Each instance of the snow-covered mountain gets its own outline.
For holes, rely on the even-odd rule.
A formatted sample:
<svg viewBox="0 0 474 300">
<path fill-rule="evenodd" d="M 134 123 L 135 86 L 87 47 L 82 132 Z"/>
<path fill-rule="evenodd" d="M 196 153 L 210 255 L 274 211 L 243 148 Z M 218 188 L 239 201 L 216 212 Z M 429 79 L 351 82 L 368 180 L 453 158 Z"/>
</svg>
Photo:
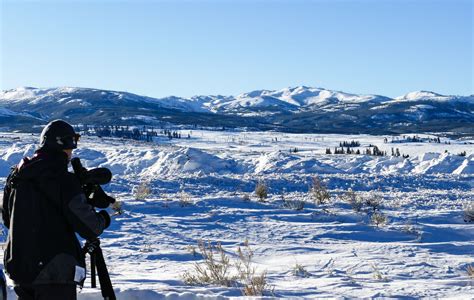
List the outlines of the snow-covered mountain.
<svg viewBox="0 0 474 300">
<path fill-rule="evenodd" d="M 0 115 L 1 125 L 13 126 L 15 117 L 31 119 L 32 124 L 42 123 L 55 118 L 63 118 L 76 122 L 92 124 L 154 124 L 163 122 L 209 126 L 244 127 L 266 130 L 273 129 L 297 132 L 336 132 L 345 133 L 372 132 L 376 129 L 386 132 L 441 131 L 458 131 L 470 133 L 474 132 L 474 96 L 447 96 L 425 91 L 412 92 L 394 99 L 378 95 L 359 95 L 319 88 L 300 86 L 278 90 L 258 90 L 234 96 L 196 96 L 189 98 L 172 96 L 164 98 L 154 98 L 123 92 L 96 89 L 67 87 L 43 89 L 24 87 L 0 92 L 0 108 L 8 112 Z"/>
</svg>

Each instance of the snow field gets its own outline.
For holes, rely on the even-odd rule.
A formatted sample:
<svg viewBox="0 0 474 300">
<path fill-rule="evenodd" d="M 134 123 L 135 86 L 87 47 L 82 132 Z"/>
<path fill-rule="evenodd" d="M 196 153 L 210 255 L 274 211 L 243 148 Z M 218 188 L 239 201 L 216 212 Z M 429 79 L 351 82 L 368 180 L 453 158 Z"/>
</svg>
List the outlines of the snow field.
<svg viewBox="0 0 474 300">
<path fill-rule="evenodd" d="M 453 141 L 449 144 L 412 143 L 406 144 L 384 144 L 381 136 L 305 135 L 274 133 L 258 133 L 193 131 L 190 139 L 171 140 L 159 139 L 154 144 L 84 137 L 75 153 L 87 167 L 107 166 L 114 174 L 113 182 L 104 188 L 123 202 L 124 214 L 115 217 L 110 228 L 102 237 L 103 249 L 119 299 L 215 299 L 241 296 L 240 287 L 188 286 L 182 282 L 183 272 L 193 270 L 193 264 L 202 260 L 190 251 L 201 240 L 221 243 L 230 259 L 236 259 L 236 249 L 247 240 L 255 253 L 254 264 L 259 271 L 266 270 L 268 282 L 274 289 L 274 296 L 281 297 L 450 297 L 472 298 L 473 282 L 464 269 L 473 262 L 474 225 L 462 221 L 463 209 L 474 202 L 473 147 L 464 141 Z M 10 166 L 26 155 L 33 153 L 37 136 L 18 134 L 2 134 L 0 141 L 0 173 L 4 180 Z M 357 213 L 348 204 L 338 198 L 350 188 L 366 198 L 375 191 L 383 200 L 380 211 L 389 218 L 388 224 L 379 228 L 371 225 L 367 212 Z M 325 148 L 338 146 L 340 141 L 360 140 L 363 149 L 371 143 L 390 153 L 390 147 L 398 147 L 402 153 L 411 155 L 408 159 L 359 155 L 325 155 Z M 319 176 L 327 185 L 334 201 L 324 205 L 315 205 L 308 197 L 308 187 L 312 176 Z M 269 198 L 264 202 L 258 202 L 253 192 L 257 180 L 262 180 L 269 186 Z M 144 181 L 151 187 L 152 193 L 143 200 L 135 200 L 131 189 Z M 91 289 L 87 281 L 85 287 L 78 299 L 98 299 L 100 291 Z M 303 210 L 297 211 L 285 207 L 284 201 L 307 200 Z M 298 147 L 298 153 L 290 153 L 288 149 Z M 295 273 L 296 266 L 301 266 L 304 272 Z M 466 157 L 457 156 L 462 151 L 468 152 Z"/>
</svg>

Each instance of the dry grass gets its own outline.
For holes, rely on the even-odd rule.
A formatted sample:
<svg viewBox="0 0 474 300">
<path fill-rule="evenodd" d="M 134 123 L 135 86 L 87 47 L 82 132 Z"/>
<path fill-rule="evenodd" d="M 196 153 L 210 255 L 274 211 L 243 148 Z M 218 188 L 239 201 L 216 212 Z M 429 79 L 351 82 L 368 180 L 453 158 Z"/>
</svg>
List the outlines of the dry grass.
<svg viewBox="0 0 474 300">
<path fill-rule="evenodd" d="M 268 286 L 266 278 L 266 271 L 256 275 L 256 269 L 252 265 L 252 260 L 254 254 L 249 245 L 247 240 L 244 244 L 244 248 L 238 247 L 237 252 L 239 259 L 235 266 L 237 270 L 239 279 L 242 285 L 242 292 L 244 296 L 263 296 L 263 292 L 268 289 Z"/>
<path fill-rule="evenodd" d="M 267 281 L 267 272 L 257 273 L 252 261 L 254 254 L 246 240 L 243 247 L 238 247 L 237 252 L 238 259 L 233 262 L 230 259 L 225 253 L 220 243 L 213 247 L 210 242 L 206 243 L 200 241 L 198 245 L 199 251 L 203 257 L 204 262 L 195 264 L 193 272 L 185 272 L 183 275 L 183 280 L 185 284 L 194 285 L 205 285 L 212 284 L 229 287 L 232 286 L 240 286 L 243 296 L 263 296 L 265 291 L 270 290 Z"/>
<path fill-rule="evenodd" d="M 229 287 L 236 278 L 230 275 L 230 271 L 231 265 L 229 257 L 225 253 L 220 243 L 213 247 L 210 242 L 199 241 L 198 246 L 200 252 L 203 257 L 204 261 L 202 264 L 194 264 L 194 273 L 185 272 L 183 276 L 183 280 L 186 284 L 193 285 L 214 284 Z"/>
<path fill-rule="evenodd" d="M 388 280 L 388 278 L 382 274 L 375 264 L 371 263 L 371 266 L 373 270 L 373 277 L 375 280 L 387 282 Z"/>
</svg>

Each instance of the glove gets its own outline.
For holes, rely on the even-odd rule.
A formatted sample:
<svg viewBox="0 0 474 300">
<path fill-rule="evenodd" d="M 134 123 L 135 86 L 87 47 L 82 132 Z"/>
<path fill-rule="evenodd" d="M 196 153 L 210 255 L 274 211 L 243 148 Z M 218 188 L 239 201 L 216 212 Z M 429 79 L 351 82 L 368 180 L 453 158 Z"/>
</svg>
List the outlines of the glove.
<svg viewBox="0 0 474 300">
<path fill-rule="evenodd" d="M 108 228 L 110 226 L 111 220 L 110 216 L 109 215 L 106 210 L 102 210 L 97 213 L 103 217 L 105 222 L 105 226 L 104 229 Z"/>
</svg>

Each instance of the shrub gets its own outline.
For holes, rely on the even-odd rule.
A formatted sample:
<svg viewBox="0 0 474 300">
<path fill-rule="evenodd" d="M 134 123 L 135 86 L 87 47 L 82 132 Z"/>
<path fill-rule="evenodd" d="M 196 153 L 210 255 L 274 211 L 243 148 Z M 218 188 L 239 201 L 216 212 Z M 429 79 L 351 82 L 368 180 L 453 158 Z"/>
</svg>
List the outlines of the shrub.
<svg viewBox="0 0 474 300">
<path fill-rule="evenodd" d="M 260 199 L 258 200 L 262 202 L 267 198 L 268 194 L 268 188 L 264 181 L 259 181 L 256 186 L 255 188 L 255 192 L 256 196 Z"/>
<path fill-rule="evenodd" d="M 268 286 L 266 278 L 266 272 L 262 272 L 261 274 L 257 275 L 256 270 L 252 265 L 253 252 L 246 241 L 245 244 L 245 248 L 238 247 L 237 251 L 239 260 L 236 264 L 237 273 L 243 287 L 242 288 L 242 294 L 245 296 L 263 296 L 263 292 L 268 289 Z"/>
<path fill-rule="evenodd" d="M 299 264 L 296 264 L 293 269 L 293 274 L 294 276 L 303 277 L 310 277 L 311 274 L 305 269 L 305 267 Z"/>
<path fill-rule="evenodd" d="M 111 207 L 114 212 L 113 215 L 120 215 L 124 213 L 123 208 L 122 201 L 118 201 L 117 199 L 117 201 L 113 203 Z"/>
<path fill-rule="evenodd" d="M 313 176 L 311 185 L 309 191 L 310 198 L 318 205 L 324 204 L 330 200 L 330 195 L 325 184 L 324 185 L 318 177 L 314 177 Z"/>
<path fill-rule="evenodd" d="M 243 296 L 262 296 L 265 291 L 269 289 L 266 272 L 257 274 L 256 269 L 253 265 L 252 261 L 254 253 L 249 246 L 247 240 L 244 244 L 244 248 L 238 247 L 237 251 L 238 259 L 233 264 L 225 253 L 220 243 L 213 248 L 210 242 L 206 243 L 200 241 L 198 245 L 200 253 L 203 256 L 204 262 L 200 264 L 195 264 L 193 273 L 186 271 L 183 275 L 183 280 L 185 284 L 194 285 L 201 285 L 214 284 L 228 287 L 238 285 L 242 287 L 241 289 Z"/>
<path fill-rule="evenodd" d="M 362 210 L 364 203 L 364 202 L 363 198 L 358 195 L 351 189 L 349 189 L 346 193 L 341 196 L 341 199 L 349 204 L 355 212 L 359 212 Z"/>
<path fill-rule="evenodd" d="M 371 216 L 370 220 L 371 224 L 375 225 L 378 229 L 378 227 L 386 225 L 388 223 L 388 219 L 387 216 L 379 212 L 374 212 Z"/>
<path fill-rule="evenodd" d="M 217 244 L 214 251 L 210 242 L 207 242 L 199 241 L 198 246 L 200 252 L 204 259 L 203 264 L 194 264 L 194 274 L 187 272 L 184 273 L 183 280 L 186 284 L 192 285 L 211 284 L 226 286 L 231 286 L 231 283 L 236 279 L 229 274 L 231 265 L 230 260 L 224 251 L 220 243 Z"/>
<path fill-rule="evenodd" d="M 382 201 L 380 195 L 374 192 L 371 192 L 365 200 L 365 204 L 374 211 L 374 212 L 380 208 Z"/>
<path fill-rule="evenodd" d="M 388 281 L 388 278 L 382 274 L 378 268 L 377 268 L 375 264 L 371 263 L 371 266 L 373 270 L 373 277 L 375 280 L 382 281 Z"/>
<path fill-rule="evenodd" d="M 474 222 L 474 204 L 469 204 L 464 210 L 464 217 L 463 217 L 465 222 Z"/>
<path fill-rule="evenodd" d="M 293 210 L 299 211 L 304 209 L 306 202 L 302 200 L 295 199 L 293 200 L 289 200 L 283 199 L 283 207 Z"/>
<path fill-rule="evenodd" d="M 473 279 L 474 279 L 474 267 L 473 265 L 469 265 L 466 267 L 466 271 L 469 277 Z"/>
<path fill-rule="evenodd" d="M 144 181 L 139 184 L 141 185 L 136 186 L 134 190 L 134 195 L 136 200 L 144 200 L 151 195 L 151 191 L 150 182 L 146 181 Z"/>
<path fill-rule="evenodd" d="M 180 192 L 179 202 L 181 207 L 185 207 L 190 206 L 193 204 L 190 197 L 186 192 L 182 191 L 183 192 Z"/>
</svg>

